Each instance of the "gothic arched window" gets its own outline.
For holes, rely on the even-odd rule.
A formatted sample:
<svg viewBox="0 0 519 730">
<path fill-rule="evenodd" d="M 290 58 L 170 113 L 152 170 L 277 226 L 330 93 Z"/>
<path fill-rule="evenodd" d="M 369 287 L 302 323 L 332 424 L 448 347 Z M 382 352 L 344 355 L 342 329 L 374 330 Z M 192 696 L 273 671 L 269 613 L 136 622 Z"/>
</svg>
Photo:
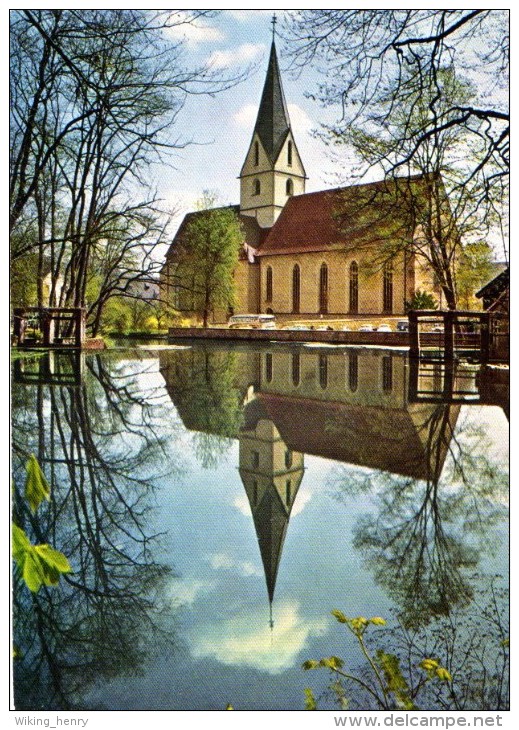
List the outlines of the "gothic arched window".
<svg viewBox="0 0 519 730">
<path fill-rule="evenodd" d="M 296 264 L 293 269 L 292 276 L 292 313 L 300 313 L 300 282 L 301 284 L 300 268 L 298 264 Z"/>
<path fill-rule="evenodd" d="M 261 186 L 260 181 L 259 179 L 255 179 L 253 185 L 253 194 L 256 195 L 260 195 L 261 191 Z"/>
<path fill-rule="evenodd" d="M 350 264 L 349 273 L 349 313 L 358 313 L 358 265 L 356 261 L 354 261 Z"/>
<path fill-rule="evenodd" d="M 393 378 L 392 355 L 382 357 L 382 388 L 384 392 L 388 393 L 392 391 L 393 383 Z"/>
<path fill-rule="evenodd" d="M 290 505 L 291 497 L 291 480 L 287 480 L 286 482 L 285 499 L 286 505 L 288 506 Z"/>
<path fill-rule="evenodd" d="M 320 270 L 319 285 L 319 313 L 324 314 L 328 313 L 328 268 L 326 263 L 322 263 Z"/>
<path fill-rule="evenodd" d="M 292 142 L 290 141 L 288 142 L 287 151 L 287 162 L 289 166 L 292 166 Z"/>
<path fill-rule="evenodd" d="M 392 262 L 388 262 L 384 265 L 383 276 L 383 311 L 386 313 L 392 313 L 393 305 L 393 269 Z"/>
<path fill-rule="evenodd" d="M 296 388 L 300 383 L 300 357 L 299 353 L 292 353 L 292 383 Z"/>
<path fill-rule="evenodd" d="M 327 388 L 328 382 L 328 355 L 319 355 L 319 384 L 323 390 Z"/>
<path fill-rule="evenodd" d="M 294 190 L 293 183 L 292 179 L 288 179 L 286 182 L 286 195 L 288 196 L 292 196 Z"/>
<path fill-rule="evenodd" d="M 358 387 L 358 353 L 350 353 L 348 357 L 348 387 L 351 392 L 355 392 Z"/>
<path fill-rule="evenodd" d="M 254 162 L 255 166 L 258 166 L 259 164 L 259 145 L 258 141 L 255 141 L 254 148 Z"/>
<path fill-rule="evenodd" d="M 285 467 L 288 469 L 292 467 L 293 459 L 293 453 L 290 449 L 286 449 L 285 452 Z"/>
<path fill-rule="evenodd" d="M 269 265 L 266 270 L 266 302 L 272 302 L 273 294 L 273 276 L 272 269 Z"/>
<path fill-rule="evenodd" d="M 273 357 L 271 353 L 267 353 L 265 357 L 265 368 L 266 380 L 268 383 L 272 382 L 273 376 Z"/>
</svg>

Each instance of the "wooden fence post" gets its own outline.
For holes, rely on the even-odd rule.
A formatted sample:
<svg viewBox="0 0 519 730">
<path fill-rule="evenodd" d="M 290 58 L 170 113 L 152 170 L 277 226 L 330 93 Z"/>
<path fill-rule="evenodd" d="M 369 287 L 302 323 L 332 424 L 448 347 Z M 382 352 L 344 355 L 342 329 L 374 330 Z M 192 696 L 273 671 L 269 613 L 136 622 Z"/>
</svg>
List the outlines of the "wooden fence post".
<svg viewBox="0 0 519 730">
<path fill-rule="evenodd" d="M 444 356 L 446 360 L 453 360 L 454 356 L 454 336 L 453 328 L 455 313 L 449 310 L 443 314 L 444 324 Z"/>
<path fill-rule="evenodd" d="M 410 345 L 409 356 L 412 358 L 418 358 L 420 354 L 419 349 L 418 321 L 417 311 L 412 310 L 408 312 L 409 326 L 409 337 Z"/>
<path fill-rule="evenodd" d="M 480 315 L 480 340 L 481 362 L 486 364 L 489 360 L 490 356 L 490 321 L 491 313 L 485 312 Z"/>
<path fill-rule="evenodd" d="M 81 348 L 85 338 L 86 320 L 86 313 L 84 308 L 76 310 L 74 315 L 75 325 L 75 346 Z"/>
</svg>

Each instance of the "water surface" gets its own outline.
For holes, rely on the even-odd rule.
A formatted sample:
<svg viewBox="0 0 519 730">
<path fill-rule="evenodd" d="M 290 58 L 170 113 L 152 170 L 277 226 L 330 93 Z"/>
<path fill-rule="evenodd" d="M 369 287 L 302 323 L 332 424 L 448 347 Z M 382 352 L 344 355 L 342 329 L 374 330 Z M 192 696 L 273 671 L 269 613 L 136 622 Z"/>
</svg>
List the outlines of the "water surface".
<svg viewBox="0 0 519 730">
<path fill-rule="evenodd" d="M 36 543 L 47 542 L 66 554 L 74 570 L 59 586 L 34 595 L 15 577 L 15 696 L 17 709 L 223 710 L 228 703 L 241 710 L 291 710 L 304 708 L 304 688 L 312 687 L 322 709 L 332 707 L 336 699 L 327 670 L 302 671 L 303 661 L 339 654 L 359 677 L 366 669 L 355 639 L 330 613 L 338 608 L 348 616 L 386 617 L 388 626 L 369 629 L 370 646 L 403 656 L 442 658 L 456 678 L 456 700 L 467 709 L 504 709 L 507 682 L 508 454 L 508 389 L 502 374 L 463 364 L 448 372 L 439 364 L 416 366 L 401 352 L 378 349 L 263 345 L 117 348 L 100 354 L 57 355 L 15 361 L 13 379 L 13 430 L 15 473 L 15 518 Z M 32 515 L 24 497 L 24 463 L 34 452 L 52 486 L 52 499 Z M 445 692 L 435 687 L 421 695 L 421 708 L 442 710 Z M 366 694 L 347 686 L 351 709 L 377 709 Z"/>
</svg>

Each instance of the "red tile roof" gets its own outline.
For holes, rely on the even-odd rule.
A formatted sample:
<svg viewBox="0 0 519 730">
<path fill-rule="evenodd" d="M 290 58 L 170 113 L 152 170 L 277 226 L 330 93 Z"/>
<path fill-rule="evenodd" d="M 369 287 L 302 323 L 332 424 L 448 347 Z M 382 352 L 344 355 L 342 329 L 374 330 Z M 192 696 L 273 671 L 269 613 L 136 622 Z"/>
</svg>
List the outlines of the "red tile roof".
<svg viewBox="0 0 519 730">
<path fill-rule="evenodd" d="M 269 233 L 259 252 L 259 256 L 305 252 L 316 252 L 335 248 L 356 247 L 410 235 L 410 207 L 403 204 L 404 199 L 410 200 L 410 191 L 415 192 L 424 179 L 419 177 L 399 178 L 388 181 L 339 188 L 295 196 L 289 199 L 275 224 Z"/>
<path fill-rule="evenodd" d="M 284 443 L 294 451 L 419 479 L 426 479 L 433 468 L 439 473 L 446 457 L 448 440 L 442 439 L 430 455 L 409 410 L 377 407 L 293 397 L 263 392 L 259 392 L 257 397 L 268 416 L 275 424 Z M 449 411 L 451 424 L 454 428 L 459 411 L 459 406 L 443 406 Z M 437 463 L 429 463 L 433 457 L 437 459 Z M 304 412 L 304 425 L 301 417 Z"/>
</svg>

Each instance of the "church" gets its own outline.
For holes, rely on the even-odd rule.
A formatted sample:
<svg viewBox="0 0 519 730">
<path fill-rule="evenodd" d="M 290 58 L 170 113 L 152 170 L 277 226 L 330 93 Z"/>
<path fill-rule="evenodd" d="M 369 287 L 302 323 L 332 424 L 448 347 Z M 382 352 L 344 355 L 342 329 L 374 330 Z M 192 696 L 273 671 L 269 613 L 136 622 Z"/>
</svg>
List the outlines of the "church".
<svg viewBox="0 0 519 730">
<path fill-rule="evenodd" d="M 273 313 L 281 320 L 318 317 L 335 318 L 363 315 L 404 315 L 408 303 L 419 290 L 439 295 L 438 286 L 425 259 L 419 255 L 420 224 L 416 212 L 416 200 L 423 199 L 424 177 L 400 178 L 309 193 L 305 192 L 307 174 L 292 130 L 273 38 L 265 81 L 252 138 L 240 174 L 240 204 L 232 207 L 241 221 L 244 241 L 235 273 L 235 305 L 231 313 Z M 179 313 L 190 316 L 189 299 L 175 282 L 176 257 L 190 220 L 201 213 L 194 212 L 186 215 L 169 249 L 161 274 L 161 285 L 166 299 Z M 214 311 L 212 323 L 225 323 L 231 311 Z"/>
</svg>

